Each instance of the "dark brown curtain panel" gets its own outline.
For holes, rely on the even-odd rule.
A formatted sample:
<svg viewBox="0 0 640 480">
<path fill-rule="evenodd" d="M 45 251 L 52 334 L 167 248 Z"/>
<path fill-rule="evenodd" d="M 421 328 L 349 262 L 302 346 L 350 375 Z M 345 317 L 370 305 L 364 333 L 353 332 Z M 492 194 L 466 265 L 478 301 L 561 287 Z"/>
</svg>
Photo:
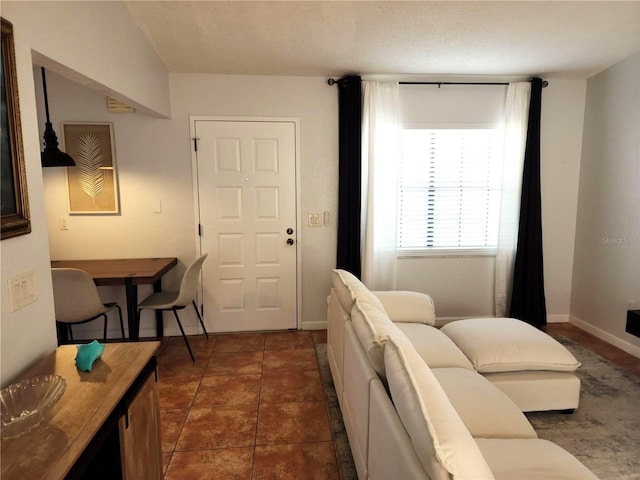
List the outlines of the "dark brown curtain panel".
<svg viewBox="0 0 640 480">
<path fill-rule="evenodd" d="M 544 287 L 543 255 L 541 206 L 540 151 L 540 127 L 542 86 L 543 80 L 536 78 L 532 80 L 531 96 L 525 152 L 517 250 L 515 261 L 510 316 L 517 318 L 538 327 L 546 324 L 546 303 Z"/>
<path fill-rule="evenodd" d="M 342 269 L 347 270 L 360 279 L 361 273 L 360 233 L 361 221 L 361 148 L 362 136 L 361 132 L 362 116 L 362 87 L 361 76 L 348 76 L 337 81 L 339 96 L 339 188 L 338 221 L 337 256 L 336 267 Z"/>
</svg>

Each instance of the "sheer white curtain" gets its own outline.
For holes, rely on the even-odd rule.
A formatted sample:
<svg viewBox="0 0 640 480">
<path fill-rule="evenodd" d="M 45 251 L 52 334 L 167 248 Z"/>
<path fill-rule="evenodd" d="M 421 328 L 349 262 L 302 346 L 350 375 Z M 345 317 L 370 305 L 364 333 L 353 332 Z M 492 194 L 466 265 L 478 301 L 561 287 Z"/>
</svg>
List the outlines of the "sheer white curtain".
<svg viewBox="0 0 640 480">
<path fill-rule="evenodd" d="M 495 266 L 495 313 L 497 317 L 506 316 L 509 308 L 517 243 L 524 157 L 527 131 L 531 86 L 530 82 L 510 83 L 508 89 L 505 110 L 504 155 L 502 194 L 498 242 Z"/>
<path fill-rule="evenodd" d="M 399 158 L 399 84 L 395 82 L 385 82 L 363 81 L 362 159 L 362 212 L 361 216 L 362 248 L 362 280 L 371 290 L 394 290 L 396 282 L 397 181 L 397 174 Z"/>
</svg>

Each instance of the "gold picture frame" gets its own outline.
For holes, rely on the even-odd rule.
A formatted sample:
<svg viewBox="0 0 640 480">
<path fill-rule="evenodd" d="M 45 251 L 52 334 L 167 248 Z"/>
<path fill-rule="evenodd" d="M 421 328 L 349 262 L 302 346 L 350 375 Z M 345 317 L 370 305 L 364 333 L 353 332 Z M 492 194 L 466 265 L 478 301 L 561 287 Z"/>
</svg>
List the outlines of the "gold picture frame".
<svg viewBox="0 0 640 480">
<path fill-rule="evenodd" d="M 0 73 L 1 93 L 1 125 L 0 180 L 1 240 L 30 233 L 31 231 L 26 175 L 21 126 L 13 33 L 13 25 L 2 17 L 1 22 L 1 36 L 2 68 Z"/>
<path fill-rule="evenodd" d="M 118 184 L 113 127 L 112 123 L 90 123 L 62 122 L 62 136 L 65 150 L 76 162 L 76 167 L 66 167 L 69 213 L 73 215 L 111 215 L 120 213 Z"/>
</svg>

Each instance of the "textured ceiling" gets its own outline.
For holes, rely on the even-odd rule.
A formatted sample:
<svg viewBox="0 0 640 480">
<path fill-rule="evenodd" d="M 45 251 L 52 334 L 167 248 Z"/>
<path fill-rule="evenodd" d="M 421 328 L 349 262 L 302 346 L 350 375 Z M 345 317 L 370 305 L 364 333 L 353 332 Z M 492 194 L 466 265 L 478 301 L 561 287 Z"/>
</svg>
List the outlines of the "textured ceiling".
<svg viewBox="0 0 640 480">
<path fill-rule="evenodd" d="M 445 1 L 193 1 L 145 1 L 124 3 L 170 72 L 192 73 L 339 76 L 347 73 L 423 75 L 483 75 L 516 76 L 543 75 L 549 77 L 586 78 L 601 71 L 640 49 L 640 0 L 626 2 L 608 1 L 531 1 L 467 2 Z"/>
</svg>

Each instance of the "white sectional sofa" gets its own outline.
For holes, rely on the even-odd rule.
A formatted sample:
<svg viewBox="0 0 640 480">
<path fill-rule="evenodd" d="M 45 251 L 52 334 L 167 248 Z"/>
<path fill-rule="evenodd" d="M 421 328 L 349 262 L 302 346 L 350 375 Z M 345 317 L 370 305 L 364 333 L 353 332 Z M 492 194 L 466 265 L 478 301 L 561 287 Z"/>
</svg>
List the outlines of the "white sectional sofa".
<svg viewBox="0 0 640 480">
<path fill-rule="evenodd" d="M 412 292 L 370 292 L 357 278 L 345 271 L 335 270 L 333 276 L 333 286 L 328 301 L 328 354 L 330 367 L 359 479 L 497 479 L 512 480 L 545 479 L 596 479 L 594 475 L 571 454 L 557 445 L 539 438 L 517 403 L 488 377 L 508 373 L 522 376 L 514 383 L 505 381 L 520 396 L 525 397 L 528 387 L 518 390 L 517 383 L 527 381 L 526 372 L 545 374 L 539 362 L 547 363 L 568 378 L 579 364 L 564 347 L 538 358 L 540 344 L 546 352 L 550 346 L 534 334 L 532 352 L 524 352 L 516 363 L 509 349 L 514 337 L 522 336 L 522 332 L 506 332 L 505 339 L 489 342 L 496 346 L 492 356 L 481 351 L 474 357 L 471 346 L 464 344 L 465 335 L 453 329 L 451 335 L 470 351 L 466 354 L 449 336 L 433 326 L 436 317 L 430 296 Z M 514 319 L 486 323 L 486 328 L 508 327 Z M 560 401 L 561 409 L 578 407 L 572 392 L 568 408 L 566 399 Z M 505 372 L 505 359 L 512 361 L 513 372 Z M 466 328 L 477 338 L 474 328 L 485 319 Z M 531 382 L 535 383 L 540 380 L 533 374 Z M 484 375 L 478 369 L 488 370 Z"/>
</svg>

